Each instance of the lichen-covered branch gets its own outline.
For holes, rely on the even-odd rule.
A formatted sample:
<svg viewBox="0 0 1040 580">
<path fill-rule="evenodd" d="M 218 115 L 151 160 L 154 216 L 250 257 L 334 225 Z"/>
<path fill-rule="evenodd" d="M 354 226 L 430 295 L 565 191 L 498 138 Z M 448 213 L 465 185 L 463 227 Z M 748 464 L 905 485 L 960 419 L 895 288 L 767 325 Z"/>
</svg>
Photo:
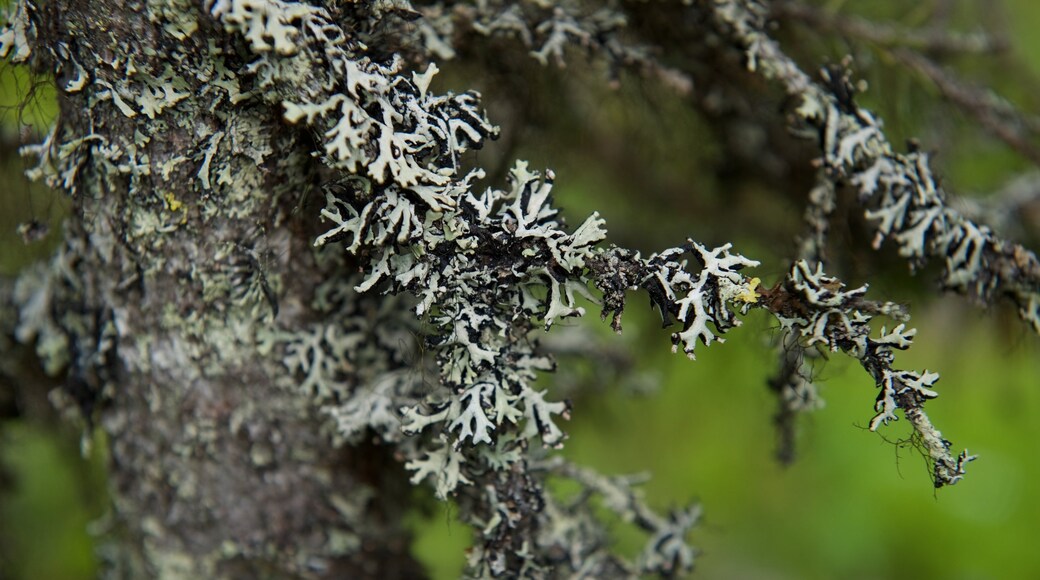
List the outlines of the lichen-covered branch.
<svg viewBox="0 0 1040 580">
<path fill-rule="evenodd" d="M 778 410 L 774 418 L 778 436 L 777 456 L 783 464 L 792 462 L 795 456 L 796 420 L 800 413 L 820 408 L 824 404 L 810 378 L 812 361 L 818 359 L 818 352 L 790 334 L 782 334 L 775 342 L 780 362 L 777 374 L 769 379 L 768 386 L 777 396 Z M 798 243 L 798 259 L 810 265 L 822 265 L 827 263 L 827 247 L 831 218 L 837 203 L 837 195 L 833 181 L 820 174 L 815 186 L 810 190 L 803 217 L 804 231 Z"/>
<path fill-rule="evenodd" d="M 393 195 L 374 186 L 370 197 L 328 195 L 324 214 L 334 227 L 317 240 L 319 244 L 338 238 L 352 254 L 368 260 L 365 277 L 356 290 L 412 294 L 416 301 L 415 315 L 425 319 L 424 342 L 439 367 L 438 389 L 402 409 L 404 433 L 425 434 L 420 444 L 407 450 L 414 483 L 430 478 L 439 496 L 458 495 L 472 503 L 474 514 L 516 509 L 501 505 L 501 492 L 482 491 L 505 487 L 525 505 L 543 505 L 554 501 L 538 480 L 525 475 L 526 449 L 533 445 L 559 447 L 566 435 L 556 422 L 569 416 L 568 404 L 552 400 L 532 385 L 537 373 L 552 369 L 552 362 L 535 351 L 535 326 L 551 327 L 558 319 L 585 314 L 576 298 L 589 295 L 589 283 L 610 290 L 604 307 L 615 313 L 618 326 L 625 293 L 630 287 L 646 287 L 668 321 L 674 316 L 684 327 L 673 335 L 673 343 L 692 357 L 697 342 L 711 343 L 719 333 L 739 324 L 728 304 L 748 305 L 754 288 L 737 270 L 756 263 L 729 253 L 728 245 L 711 251 L 694 242 L 644 259 L 626 250 L 596 248 L 606 235 L 595 213 L 571 233 L 565 232 L 550 201 L 551 173 L 543 176 L 518 163 L 511 174 L 510 190 L 489 189 L 478 195 L 468 190 L 472 172 L 439 201 L 438 212 L 420 199 Z M 473 570 L 544 569 L 550 554 L 531 548 L 518 550 L 524 539 L 512 528 L 529 526 L 531 535 L 550 523 L 524 513 L 508 517 L 472 516 L 486 540 Z M 699 273 L 690 273 L 679 257 L 690 252 L 701 266 Z M 403 214 L 418 216 L 407 224 L 396 217 Z M 578 547 L 593 541 L 573 539 Z"/>
<path fill-rule="evenodd" d="M 971 222 L 947 204 L 945 192 L 932 173 L 927 153 L 919 150 L 897 153 L 885 136 L 878 119 L 852 101 L 853 92 L 844 77 L 825 69 L 824 85 L 811 79 L 766 32 L 763 4 L 741 0 L 707 1 L 722 32 L 745 53 L 748 69 L 778 83 L 799 102 L 794 115 L 798 123 L 814 129 L 823 154 L 820 162 L 831 180 L 856 187 L 867 218 L 876 225 L 875 249 L 888 239 L 898 244 L 900 254 L 915 267 L 934 257 L 944 261 L 943 286 L 987 301 L 1001 294 L 1016 302 L 1021 318 L 1040 333 L 1040 263 L 1033 251 L 1000 238 L 984 225 Z"/>
<path fill-rule="evenodd" d="M 966 464 L 976 458 L 964 451 L 955 456 L 950 451 L 951 445 L 931 423 L 923 409 L 923 404 L 938 395 L 931 388 L 939 378 L 938 374 L 926 371 L 922 373 L 893 369 L 894 350 L 906 350 L 911 344 L 917 329 L 907 329 L 905 323 L 908 318 L 900 305 L 865 300 L 866 286 L 848 290 L 838 279 L 825 275 L 821 264 L 814 267 L 803 260 L 796 262 L 783 282 L 771 289 L 761 291 L 764 307 L 775 315 L 784 334 L 796 337 L 803 347 L 821 346 L 832 351 L 841 351 L 858 360 L 880 389 L 875 406 L 877 413 L 869 422 L 871 431 L 897 418 L 895 411 L 901 409 L 914 428 L 929 456 L 935 486 L 953 485 L 963 477 Z M 884 315 L 900 323 L 890 330 L 882 326 L 879 338 L 871 338 L 870 322 L 876 315 Z"/>
<path fill-rule="evenodd" d="M 648 533 L 648 540 L 637 560 L 637 566 L 628 572 L 653 573 L 668 576 L 692 568 L 697 554 L 684 540 L 689 531 L 698 524 L 701 517 L 701 506 L 695 503 L 662 516 L 647 506 L 642 493 L 635 486 L 645 480 L 648 476 L 606 476 L 566 461 L 558 456 L 532 464 L 532 469 L 568 478 L 580 484 L 584 490 L 571 501 L 551 507 L 561 513 L 561 520 L 570 523 L 562 530 L 587 525 L 581 519 L 586 517 L 592 498 L 599 498 L 605 507 L 623 520 L 634 524 Z M 590 568 L 591 561 L 601 561 L 610 557 L 606 554 L 578 555 L 570 547 L 572 559 L 586 562 L 576 567 L 579 571 Z M 560 537 L 557 546 L 561 551 L 568 550 L 572 543 L 559 541 Z"/>
</svg>

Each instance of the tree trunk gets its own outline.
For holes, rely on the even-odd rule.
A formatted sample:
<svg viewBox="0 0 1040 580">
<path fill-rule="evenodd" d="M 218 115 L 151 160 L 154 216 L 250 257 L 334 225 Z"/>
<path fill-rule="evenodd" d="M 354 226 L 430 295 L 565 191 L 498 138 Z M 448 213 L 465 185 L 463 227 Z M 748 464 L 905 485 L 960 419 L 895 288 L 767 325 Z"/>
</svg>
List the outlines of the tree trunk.
<svg viewBox="0 0 1040 580">
<path fill-rule="evenodd" d="M 129 4 L 112 0 L 44 1 L 27 13 L 37 36 L 28 38 L 37 71 L 58 70 L 59 124 L 41 151 L 40 172 L 74 199 L 63 248 L 48 271 L 24 279 L 17 292 L 37 298 L 37 310 L 24 312 L 18 331 L 22 340 L 36 336 L 39 351 L 53 371 L 68 363 L 67 401 L 108 435 L 117 542 L 109 554 L 113 575 L 130 578 L 154 577 L 237 578 L 401 577 L 422 574 L 409 552 L 409 536 L 400 523 L 409 486 L 397 461 L 380 445 L 335 447 L 307 394 L 296 388 L 272 346 L 278 329 L 296 329 L 319 317 L 312 307 L 313 291 L 334 266 L 319 266 L 311 248 L 312 233 L 293 220 L 293 213 L 317 187 L 316 163 L 297 141 L 309 138 L 281 123 L 281 108 L 252 95 L 245 43 L 226 34 L 200 6 L 187 2 Z"/>
</svg>

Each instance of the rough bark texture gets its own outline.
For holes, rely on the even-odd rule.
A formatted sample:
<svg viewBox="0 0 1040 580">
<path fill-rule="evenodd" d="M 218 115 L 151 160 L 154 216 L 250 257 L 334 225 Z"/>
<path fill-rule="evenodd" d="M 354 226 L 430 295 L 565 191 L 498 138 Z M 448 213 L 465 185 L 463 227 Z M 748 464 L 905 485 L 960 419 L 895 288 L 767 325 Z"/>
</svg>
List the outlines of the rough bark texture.
<svg viewBox="0 0 1040 580">
<path fill-rule="evenodd" d="M 313 162 L 279 121 L 280 111 L 262 102 L 236 107 L 226 106 L 238 87 L 241 47 L 220 38 L 211 19 L 198 17 L 197 7 L 183 2 L 176 22 L 153 6 L 94 1 L 41 3 L 36 47 L 55 46 L 66 54 L 57 85 L 66 87 L 87 70 L 94 81 L 78 89 L 59 91 L 60 120 L 55 136 L 69 156 L 56 164 L 78 174 L 63 183 L 73 195 L 73 208 L 56 268 L 39 278 L 51 301 L 45 311 L 60 323 L 51 337 L 70 346 L 67 393 L 88 420 L 97 419 L 111 444 L 111 477 L 118 527 L 124 531 L 110 562 L 121 577 L 401 577 L 421 574 L 409 553 L 408 535 L 400 525 L 407 483 L 394 459 L 378 445 L 335 449 L 306 397 L 284 384 L 285 368 L 264 343 L 276 325 L 293 328 L 314 317 L 309 303 L 321 272 L 311 252 L 311 232 L 301 231 L 290 215 L 315 187 Z M 143 103 L 118 102 L 132 94 L 168 99 L 172 87 L 177 108 L 145 112 Z M 179 42 L 169 32 L 181 22 L 194 23 L 202 29 Z M 220 95 L 205 83 L 221 73 L 233 88 Z"/>
</svg>

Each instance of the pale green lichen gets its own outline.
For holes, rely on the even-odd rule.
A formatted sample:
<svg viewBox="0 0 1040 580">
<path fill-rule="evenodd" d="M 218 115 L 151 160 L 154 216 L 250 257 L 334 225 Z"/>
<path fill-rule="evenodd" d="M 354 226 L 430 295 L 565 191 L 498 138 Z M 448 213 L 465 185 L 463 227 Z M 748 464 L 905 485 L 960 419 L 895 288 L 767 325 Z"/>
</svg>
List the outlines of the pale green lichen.
<svg viewBox="0 0 1040 580">
<path fill-rule="evenodd" d="M 297 51 L 296 41 L 300 33 L 298 23 L 307 16 L 318 13 L 320 9 L 306 4 L 276 0 L 215 0 L 210 9 L 211 14 L 221 20 L 230 31 L 241 31 L 254 52 L 261 53 L 273 50 L 279 54 L 288 55 Z"/>
<path fill-rule="evenodd" d="M 15 339 L 24 344 L 35 344 L 37 353 L 46 372 L 51 375 L 55 375 L 69 363 L 69 341 L 67 332 L 57 326 L 54 320 L 53 312 L 57 289 L 54 287 L 61 282 L 55 279 L 54 271 L 63 267 L 56 264 L 36 264 L 20 276 L 14 291 L 14 302 L 21 305 L 19 322 L 15 330 Z M 61 255 L 57 255 L 53 260 L 62 260 Z"/>
<path fill-rule="evenodd" d="M 162 24 L 164 31 L 176 40 L 182 41 L 193 35 L 198 28 L 198 19 L 200 15 L 197 8 L 197 4 L 189 0 L 147 0 L 146 9 L 150 21 Z"/>
<path fill-rule="evenodd" d="M 187 83 L 173 72 L 173 67 L 168 65 L 157 78 L 150 75 L 143 75 L 143 86 L 137 96 L 136 100 L 141 112 L 150 119 L 154 119 L 166 109 L 175 105 L 189 96 Z"/>
<path fill-rule="evenodd" d="M 32 52 L 29 39 L 35 35 L 35 28 L 28 14 L 28 5 L 23 2 L 15 2 L 7 7 L 7 12 L 4 19 L 4 26 L 0 30 L 0 58 L 10 58 L 14 63 L 27 62 Z"/>
</svg>

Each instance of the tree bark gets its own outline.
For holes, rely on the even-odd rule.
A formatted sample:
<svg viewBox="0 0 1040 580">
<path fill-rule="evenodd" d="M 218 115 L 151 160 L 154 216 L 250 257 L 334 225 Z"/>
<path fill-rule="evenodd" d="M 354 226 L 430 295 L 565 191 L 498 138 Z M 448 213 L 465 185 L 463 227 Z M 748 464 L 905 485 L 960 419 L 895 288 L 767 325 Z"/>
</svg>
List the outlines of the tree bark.
<svg viewBox="0 0 1040 580">
<path fill-rule="evenodd" d="M 195 3 L 81 1 L 31 5 L 33 64 L 39 71 L 57 71 L 59 123 L 41 150 L 40 171 L 74 200 L 63 247 L 48 270 L 24 278 L 17 292 L 37 299 L 37 310 L 23 310 L 18 329 L 21 339 L 35 339 L 46 365 L 67 372 L 66 401 L 103 430 L 109 443 L 114 516 L 108 571 L 116 577 L 296 578 L 414 577 L 422 572 L 409 553 L 409 537 L 400 522 L 409 488 L 399 463 L 380 445 L 334 447 L 308 397 L 292 386 L 285 367 L 270 345 L 276 328 L 295 329 L 319 316 L 311 306 L 313 290 L 329 271 L 316 263 L 307 230 L 291 216 L 316 188 L 316 165 L 297 135 L 281 122 L 280 108 L 250 96 L 247 52 Z"/>
</svg>

